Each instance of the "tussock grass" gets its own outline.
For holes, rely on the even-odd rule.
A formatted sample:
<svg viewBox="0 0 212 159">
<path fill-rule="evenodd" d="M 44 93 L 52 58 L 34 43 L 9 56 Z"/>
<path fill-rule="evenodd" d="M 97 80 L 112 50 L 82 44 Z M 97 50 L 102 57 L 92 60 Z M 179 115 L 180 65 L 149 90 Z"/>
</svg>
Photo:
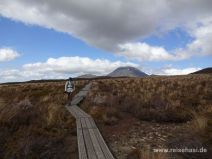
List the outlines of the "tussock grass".
<svg viewBox="0 0 212 159">
<path fill-rule="evenodd" d="M 164 124 L 174 123 L 183 125 L 182 126 L 181 130 L 171 135 L 166 144 L 170 148 L 194 148 L 198 147 L 199 148 L 204 147 L 208 149 L 208 153 L 184 153 L 178 154 L 173 157 L 180 158 L 192 158 L 196 159 L 203 158 L 210 158 L 211 155 L 212 139 L 212 75 L 188 75 L 186 76 L 158 77 L 132 78 L 99 80 L 94 82 L 91 91 L 82 105 L 88 112 L 92 112 L 94 105 L 96 111 L 94 117 L 100 123 L 107 125 L 114 125 L 117 123 L 112 120 L 115 116 L 116 121 L 125 117 L 121 116 L 122 112 L 131 114 L 134 117 L 142 121 L 151 121 Z M 141 158 L 148 158 L 148 156 L 140 156 L 146 154 L 145 152 L 139 153 L 144 150 L 137 149 L 128 157 Z M 162 154 L 154 157 L 157 158 L 167 158 Z"/>
<path fill-rule="evenodd" d="M 64 92 L 64 82 L 47 82 L 45 83 L 36 83 L 12 85 L 1 85 L 0 88 L 0 141 L 0 158 L 3 159 L 15 158 L 19 159 L 26 158 L 38 159 L 43 158 L 77 158 L 77 146 L 76 139 L 75 120 L 65 108 L 64 106 L 67 101 L 67 96 Z M 76 81 L 76 94 L 84 85 L 86 81 Z"/>
<path fill-rule="evenodd" d="M 208 120 L 209 120 L 206 116 L 199 114 L 198 114 L 195 112 L 193 112 L 193 119 L 191 123 L 191 129 L 196 132 L 200 133 L 204 133 L 206 130 L 208 124 Z"/>
<path fill-rule="evenodd" d="M 167 153 L 156 153 L 152 152 L 148 146 L 146 148 L 140 149 L 136 148 L 134 149 L 128 154 L 127 159 L 170 159 L 170 155 L 169 157 Z"/>
<path fill-rule="evenodd" d="M 86 101 L 87 105 L 91 105 L 107 107 L 113 107 L 121 111 L 128 112 L 140 119 L 145 120 L 161 122 L 185 122 L 191 120 L 193 116 L 192 117 L 191 111 L 198 112 L 206 112 L 211 109 L 212 99 L 212 77 L 209 75 L 190 75 L 186 76 L 162 77 L 133 78 L 117 79 L 113 79 L 101 80 L 93 82 L 92 91 L 87 99 L 99 99 Z"/>
</svg>

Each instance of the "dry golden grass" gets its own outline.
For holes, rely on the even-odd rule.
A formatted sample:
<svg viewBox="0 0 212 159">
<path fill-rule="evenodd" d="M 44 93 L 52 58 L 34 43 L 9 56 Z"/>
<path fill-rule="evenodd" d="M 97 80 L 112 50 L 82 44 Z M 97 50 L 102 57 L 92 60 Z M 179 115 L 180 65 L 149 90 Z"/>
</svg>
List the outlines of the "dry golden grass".
<svg viewBox="0 0 212 159">
<path fill-rule="evenodd" d="M 108 125 L 115 125 L 119 119 L 123 117 L 121 113 L 128 113 L 140 120 L 145 120 L 149 121 L 173 123 L 184 123 L 189 122 L 189 126 L 186 130 L 182 130 L 179 134 L 172 134 L 176 136 L 170 140 L 168 146 L 173 147 L 188 146 L 202 146 L 211 147 L 212 129 L 212 96 L 212 76 L 208 75 L 191 75 L 187 76 L 161 77 L 111 79 L 97 80 L 93 81 L 92 89 L 81 106 L 94 117 L 97 122 Z M 41 158 L 76 158 L 77 147 L 74 117 L 73 119 L 64 107 L 67 98 L 64 92 L 64 82 L 49 82 L 45 83 L 38 83 L 11 85 L 0 85 L 0 155 L 2 159 L 13 158 L 30 158 L 34 159 Z M 149 151 L 139 149 L 131 153 L 138 158 L 148 159 Z M 84 85 L 86 81 L 78 81 L 76 84 L 76 93 Z M 152 154 L 157 159 L 167 159 L 163 154 Z M 191 157 L 196 158 L 200 157 L 194 155 Z"/>
<path fill-rule="evenodd" d="M 10 85 L 0 85 L 0 90 L 0 153 L 1 159 L 15 158 L 19 159 L 26 158 L 34 159 L 47 158 L 77 158 L 77 149 L 75 125 L 75 120 L 65 108 L 64 106 L 67 101 L 67 96 L 64 92 L 64 82 L 48 82 L 44 83 L 38 83 Z M 76 93 L 82 88 L 86 81 L 76 81 Z"/>
<path fill-rule="evenodd" d="M 181 130 L 175 134 L 171 134 L 170 138 L 167 142 L 167 147 L 174 148 L 189 147 L 187 148 L 203 147 L 207 148 L 210 153 L 211 152 L 212 142 L 212 75 L 188 75 L 186 76 L 160 77 L 130 78 L 97 80 L 93 82 L 92 89 L 84 102 L 83 102 L 82 107 L 88 112 L 92 113 L 94 106 L 96 111 L 93 116 L 99 124 L 112 125 L 117 124 L 112 119 L 121 120 L 123 118 L 122 113 L 128 113 L 140 120 L 152 121 L 165 124 L 174 123 L 184 125 L 188 125 L 187 127 L 183 126 Z M 209 153 L 200 154 L 196 153 L 190 154 L 186 153 L 182 153 L 176 157 L 179 158 L 207 158 L 212 155 Z M 159 154 L 154 158 L 167 158 L 163 154 Z M 138 150 L 135 154 L 140 157 L 140 150 Z M 141 155 L 146 155 L 146 153 L 142 151 Z M 141 158 L 149 158 L 144 156 Z"/>
<path fill-rule="evenodd" d="M 155 153 L 151 151 L 149 147 L 147 147 L 142 149 L 137 149 L 137 148 L 133 150 L 128 154 L 127 159 L 170 159 L 170 155 L 169 157 L 167 153 Z"/>
<path fill-rule="evenodd" d="M 207 127 L 208 121 L 209 120 L 205 115 L 196 113 L 197 112 L 192 112 L 193 120 L 192 119 L 190 126 L 192 131 L 193 130 L 194 132 L 203 133 L 205 132 Z"/>
<path fill-rule="evenodd" d="M 142 120 L 154 120 L 160 122 L 183 122 L 193 119 L 190 111 L 201 112 L 207 112 L 211 109 L 212 99 L 212 76 L 208 75 L 190 75 L 188 76 L 160 77 L 134 78 L 115 79 L 111 79 L 101 80 L 93 82 L 92 92 L 90 93 L 87 102 L 86 100 L 87 105 L 103 106 L 108 107 L 113 107 L 118 108 L 119 111 L 125 111 L 131 113 Z M 89 100 L 92 99 L 99 99 L 103 101 L 97 103 L 96 100 Z"/>
</svg>

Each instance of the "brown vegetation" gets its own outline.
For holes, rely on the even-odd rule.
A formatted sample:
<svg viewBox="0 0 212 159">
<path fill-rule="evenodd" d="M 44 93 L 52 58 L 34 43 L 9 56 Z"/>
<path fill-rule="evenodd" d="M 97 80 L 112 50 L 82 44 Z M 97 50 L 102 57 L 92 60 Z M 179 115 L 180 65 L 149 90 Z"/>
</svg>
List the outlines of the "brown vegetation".
<svg viewBox="0 0 212 159">
<path fill-rule="evenodd" d="M 67 112 L 64 106 L 67 101 L 67 97 L 64 91 L 64 82 L 47 82 L 45 83 L 32 83 L 28 84 L 6 85 L 0 86 L 0 157 L 2 159 L 7 159 L 12 158 L 21 159 L 25 158 L 36 159 L 41 158 L 45 159 L 50 158 L 77 158 L 77 148 L 75 124 L 74 118 Z M 85 81 L 76 82 L 76 93 L 85 83 Z"/>
<path fill-rule="evenodd" d="M 212 145 L 212 75 L 189 75 L 187 76 L 159 77 L 131 78 L 99 79 L 92 80 L 92 88 L 86 98 L 82 103 L 81 107 L 86 111 L 93 116 L 100 130 L 117 158 L 150 159 L 167 159 L 172 155 L 176 158 L 209 158 Z M 0 85 L 0 158 L 6 159 L 11 158 L 77 158 L 77 149 L 75 121 L 63 106 L 66 104 L 67 98 L 64 92 L 64 82 L 47 82 L 45 83 L 34 83 L 11 85 Z M 192 148 L 197 147 L 203 147 L 208 149 L 208 153 L 176 153 L 172 154 L 156 153 L 151 152 L 153 148 L 182 148 L 184 147 Z M 77 81 L 75 94 L 84 85 L 86 81 Z"/>
<path fill-rule="evenodd" d="M 125 117 L 125 113 L 127 113 L 141 121 L 148 121 L 149 124 L 156 123 L 161 123 L 162 126 L 166 125 L 170 125 L 170 123 L 181 125 L 180 131 L 175 131 L 175 133 L 170 135 L 170 137 L 164 146 L 173 148 L 178 147 L 182 148 L 183 146 L 192 147 L 197 147 L 201 146 L 206 147 L 210 152 L 211 142 L 211 121 L 210 117 L 212 113 L 212 75 L 188 75 L 186 76 L 160 77 L 154 77 L 119 79 L 109 79 L 94 81 L 93 83 L 92 90 L 89 94 L 84 102 L 83 101 L 82 107 L 94 117 L 98 123 L 100 128 L 104 125 L 111 125 L 111 127 L 120 127 L 116 123 L 120 124 L 120 123 Z M 188 156 L 195 158 L 200 158 L 201 155 L 205 158 L 209 157 L 209 152 L 204 154 L 197 154 L 198 153 L 189 154 L 183 153 L 178 155 L 177 157 L 189 158 Z M 129 132 L 129 129 L 121 130 L 124 131 Z M 196 141 L 192 139 L 196 137 Z M 107 130 L 103 129 L 101 130 L 105 131 Z"/>
</svg>

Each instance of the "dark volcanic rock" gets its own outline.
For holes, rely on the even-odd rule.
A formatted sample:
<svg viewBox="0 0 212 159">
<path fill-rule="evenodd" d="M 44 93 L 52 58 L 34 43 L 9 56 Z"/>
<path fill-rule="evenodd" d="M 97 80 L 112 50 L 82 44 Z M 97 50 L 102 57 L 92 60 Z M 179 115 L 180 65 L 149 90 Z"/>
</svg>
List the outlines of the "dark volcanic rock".
<svg viewBox="0 0 212 159">
<path fill-rule="evenodd" d="M 206 68 L 192 73 L 193 74 L 212 74 L 212 67 L 208 67 L 210 68 Z"/>
<path fill-rule="evenodd" d="M 91 74 L 85 74 L 77 77 L 78 78 L 94 78 L 98 76 Z"/>
<path fill-rule="evenodd" d="M 123 76 L 134 77 L 141 77 L 148 76 L 148 75 L 136 68 L 128 66 L 129 67 L 120 67 L 115 70 L 109 74 L 108 75 L 108 76 L 115 77 Z"/>
</svg>

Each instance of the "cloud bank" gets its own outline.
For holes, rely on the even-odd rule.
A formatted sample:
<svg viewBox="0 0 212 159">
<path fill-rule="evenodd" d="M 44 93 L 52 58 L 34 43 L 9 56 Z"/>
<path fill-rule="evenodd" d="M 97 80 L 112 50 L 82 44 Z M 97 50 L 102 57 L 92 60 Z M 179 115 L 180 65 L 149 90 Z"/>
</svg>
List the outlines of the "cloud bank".
<svg viewBox="0 0 212 159">
<path fill-rule="evenodd" d="M 84 74 L 106 75 L 118 67 L 123 66 L 129 66 L 138 67 L 138 65 L 134 63 L 117 61 L 111 61 L 103 59 L 92 59 L 85 57 L 81 57 L 75 56 L 77 57 L 70 57 L 50 58 L 44 62 L 31 63 L 23 65 L 21 69 L 0 70 L 0 80 L 1 82 L 6 81 L 18 81 L 16 80 L 22 81 L 34 79 L 60 79 L 67 78 L 71 76 L 75 77 Z"/>
<path fill-rule="evenodd" d="M 149 72 L 150 74 L 167 75 L 183 75 L 191 73 L 201 69 L 201 68 L 190 67 L 181 69 L 171 67 L 171 66 L 149 71 L 147 70 L 143 70 L 140 65 L 136 64 L 136 63 L 116 61 L 111 61 L 103 59 L 92 59 L 85 57 L 81 57 L 75 56 L 77 57 L 70 57 L 50 58 L 45 61 L 46 62 L 41 62 L 25 64 L 19 69 L 12 69 L 0 70 L 0 82 L 17 81 L 37 80 L 42 79 L 62 79 L 70 77 L 68 76 L 76 77 L 80 75 L 86 74 L 105 75 L 106 75 L 114 70 L 118 67 L 125 66 L 129 66 L 136 67 L 140 69 L 145 72 Z"/>
<path fill-rule="evenodd" d="M 37 25 L 48 28 L 54 29 L 58 31 L 67 33 L 80 39 L 93 46 L 129 57 L 145 60 L 168 60 L 185 59 L 195 55 L 195 56 L 211 54 L 211 46 L 207 45 L 209 41 L 212 37 L 210 32 L 211 28 L 212 8 L 211 10 L 212 0 L 179 0 L 175 1 L 165 0 L 89 0 L 86 1 L 82 0 L 73 1 L 67 0 L 62 0 L 58 1 L 54 0 L 19 0 L 13 1 L 5 0 L 1 0 L 0 5 L 0 15 L 9 18 L 26 23 L 26 24 Z M 143 43 L 132 42 L 137 39 L 141 39 L 150 35 L 165 32 L 179 26 L 185 28 L 195 40 L 184 48 L 179 48 L 179 50 L 174 50 L 174 52 L 169 52 L 160 46 L 149 46 Z"/>
<path fill-rule="evenodd" d="M 170 67 L 171 68 L 163 68 L 157 72 L 159 76 L 160 75 L 186 75 L 197 71 L 201 69 L 201 68 L 190 67 L 181 69 L 174 68 Z"/>
<path fill-rule="evenodd" d="M 153 61 L 170 60 L 178 60 L 183 58 L 177 55 L 173 55 L 169 53 L 162 47 L 155 46 L 151 46 L 145 43 L 136 42 L 138 43 L 136 43 L 128 43 L 120 45 L 119 44 L 120 51 L 118 54 L 129 58 L 134 59 L 141 61 Z"/>
<path fill-rule="evenodd" d="M 19 56 L 21 55 L 16 51 L 12 49 L 8 48 L 0 48 L 0 62 L 10 61 L 13 60 Z"/>
</svg>

